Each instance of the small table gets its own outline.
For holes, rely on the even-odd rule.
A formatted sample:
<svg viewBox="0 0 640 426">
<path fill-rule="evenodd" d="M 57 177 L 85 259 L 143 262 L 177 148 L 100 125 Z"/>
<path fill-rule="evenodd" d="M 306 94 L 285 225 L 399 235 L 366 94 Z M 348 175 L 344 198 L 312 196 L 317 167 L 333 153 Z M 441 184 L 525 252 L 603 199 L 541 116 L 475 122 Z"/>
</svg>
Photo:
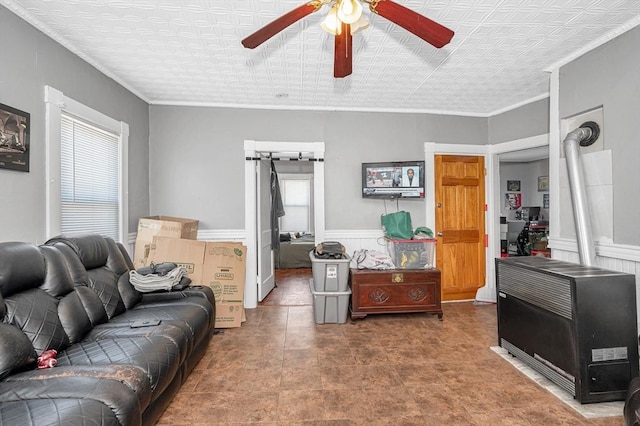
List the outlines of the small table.
<svg viewBox="0 0 640 426">
<path fill-rule="evenodd" d="M 404 269 L 384 270 L 350 269 L 350 280 L 352 292 L 350 310 L 352 319 L 365 318 L 368 314 L 424 312 L 436 314 L 441 321 L 443 317 L 443 312 L 441 306 L 441 275 L 439 269 Z"/>
</svg>

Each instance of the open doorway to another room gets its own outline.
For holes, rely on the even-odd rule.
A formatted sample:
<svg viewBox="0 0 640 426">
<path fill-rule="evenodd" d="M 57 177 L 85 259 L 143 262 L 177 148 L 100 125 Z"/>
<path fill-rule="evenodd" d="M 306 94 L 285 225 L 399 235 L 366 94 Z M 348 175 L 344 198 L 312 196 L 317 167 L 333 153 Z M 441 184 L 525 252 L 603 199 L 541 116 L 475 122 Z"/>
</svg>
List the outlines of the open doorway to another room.
<svg viewBox="0 0 640 426">
<path fill-rule="evenodd" d="M 285 214 L 279 218 L 279 230 L 280 236 L 279 247 L 274 250 L 275 265 L 277 269 L 311 268 L 311 263 L 309 252 L 315 245 L 314 206 L 313 163 L 306 161 L 277 161 L 276 166 L 279 178 L 280 191 Z"/>
<path fill-rule="evenodd" d="M 506 221 L 505 207 L 507 202 L 507 193 L 520 192 L 520 212 L 522 207 L 542 207 L 543 195 L 549 191 L 537 191 L 538 177 L 549 177 L 549 134 L 542 134 L 537 136 L 490 145 L 488 147 L 485 164 L 487 169 L 487 210 L 489 214 L 486 219 L 486 228 L 488 244 L 487 251 L 487 260 L 502 256 L 502 252 L 507 236 Z M 476 295 L 476 301 L 496 303 L 495 272 L 495 261 L 486 261 L 487 277 L 485 286 L 479 289 Z M 544 161 L 546 166 L 526 173 L 528 178 L 517 179 L 517 175 L 507 177 L 508 170 L 501 170 L 501 165 L 519 163 L 519 167 L 537 161 Z M 508 180 L 520 181 L 520 191 L 507 191 Z M 550 216 L 547 212 L 543 211 L 538 216 L 544 219 Z M 527 198 L 522 194 L 527 187 Z M 529 175 L 535 175 L 530 183 Z M 512 183 L 511 188 L 515 188 L 517 183 Z M 545 179 L 540 179 L 543 184 Z M 519 213 L 526 214 L 529 218 L 529 213 Z M 515 211 L 511 213 L 515 217 Z"/>
<path fill-rule="evenodd" d="M 501 257 L 520 256 L 540 256 L 551 257 L 550 251 L 547 246 L 549 231 L 549 151 L 548 146 L 544 146 L 505 153 L 499 155 L 499 180 L 500 222 Z"/>
<path fill-rule="evenodd" d="M 268 295 L 274 287 L 275 266 L 277 261 L 281 260 L 280 248 L 280 221 L 270 221 L 269 216 L 273 202 L 270 194 L 273 180 L 268 177 L 273 174 L 269 167 L 272 160 L 279 180 L 281 171 L 286 175 L 297 175 L 298 179 L 285 179 L 290 182 L 283 185 L 284 190 L 292 193 L 287 199 L 291 213 L 283 225 L 288 228 L 303 226 L 310 231 L 290 231 L 295 233 L 309 235 L 311 246 L 324 239 L 324 143 L 265 142 L 245 140 L 245 226 L 247 250 L 247 275 L 245 285 L 245 308 L 253 308 Z M 306 195 L 300 196 L 298 189 L 309 184 L 309 191 Z M 299 164 L 289 168 L 286 164 Z"/>
</svg>

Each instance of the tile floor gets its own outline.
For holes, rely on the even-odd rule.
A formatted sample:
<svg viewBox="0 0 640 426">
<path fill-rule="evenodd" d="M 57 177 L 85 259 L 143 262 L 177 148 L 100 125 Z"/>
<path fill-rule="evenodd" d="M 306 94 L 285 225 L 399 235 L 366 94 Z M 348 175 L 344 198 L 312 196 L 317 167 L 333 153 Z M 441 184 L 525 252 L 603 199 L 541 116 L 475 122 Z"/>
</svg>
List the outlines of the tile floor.
<svg viewBox="0 0 640 426">
<path fill-rule="evenodd" d="M 314 324 L 313 303 L 308 285 L 311 269 L 277 270 L 277 288 L 255 309 L 247 310 L 247 320 L 241 328 L 229 329 L 213 337 L 208 351 L 160 419 L 159 425 L 355 425 L 624 425 L 622 417 L 585 419 L 550 393 L 530 380 L 489 348 L 497 343 L 495 305 L 476 305 L 470 302 L 443 304 L 444 320 L 439 322 L 436 316 L 420 313 L 375 315 L 342 324 Z"/>
</svg>

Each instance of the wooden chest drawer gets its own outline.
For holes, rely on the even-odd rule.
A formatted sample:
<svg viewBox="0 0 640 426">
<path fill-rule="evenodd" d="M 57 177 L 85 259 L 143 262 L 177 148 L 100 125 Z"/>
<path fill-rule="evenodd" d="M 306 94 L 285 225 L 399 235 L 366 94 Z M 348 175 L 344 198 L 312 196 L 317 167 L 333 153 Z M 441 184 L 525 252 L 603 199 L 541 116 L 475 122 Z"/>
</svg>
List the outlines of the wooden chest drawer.
<svg viewBox="0 0 640 426">
<path fill-rule="evenodd" d="M 438 315 L 438 319 L 442 319 L 440 276 L 440 271 L 436 269 L 422 270 L 366 270 L 350 269 L 350 279 L 352 292 L 351 303 L 351 318 L 364 318 L 367 314 L 386 313 L 429 312 Z"/>
</svg>

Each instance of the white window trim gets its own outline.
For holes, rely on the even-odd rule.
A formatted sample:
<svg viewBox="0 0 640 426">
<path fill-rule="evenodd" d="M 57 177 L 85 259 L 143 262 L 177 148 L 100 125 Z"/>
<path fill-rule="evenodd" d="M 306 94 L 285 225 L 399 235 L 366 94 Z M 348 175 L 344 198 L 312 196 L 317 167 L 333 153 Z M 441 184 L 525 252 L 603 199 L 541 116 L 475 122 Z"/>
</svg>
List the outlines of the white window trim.
<svg viewBox="0 0 640 426">
<path fill-rule="evenodd" d="M 46 117 L 45 128 L 46 164 L 46 239 L 53 238 L 61 233 L 61 185 L 60 181 L 61 171 L 61 115 L 65 113 L 75 116 L 103 129 L 119 135 L 120 184 L 119 193 L 119 229 L 118 242 L 128 245 L 128 145 L 129 127 L 127 123 L 113 119 L 66 96 L 58 90 L 49 86 L 45 86 L 45 95 Z"/>
</svg>

